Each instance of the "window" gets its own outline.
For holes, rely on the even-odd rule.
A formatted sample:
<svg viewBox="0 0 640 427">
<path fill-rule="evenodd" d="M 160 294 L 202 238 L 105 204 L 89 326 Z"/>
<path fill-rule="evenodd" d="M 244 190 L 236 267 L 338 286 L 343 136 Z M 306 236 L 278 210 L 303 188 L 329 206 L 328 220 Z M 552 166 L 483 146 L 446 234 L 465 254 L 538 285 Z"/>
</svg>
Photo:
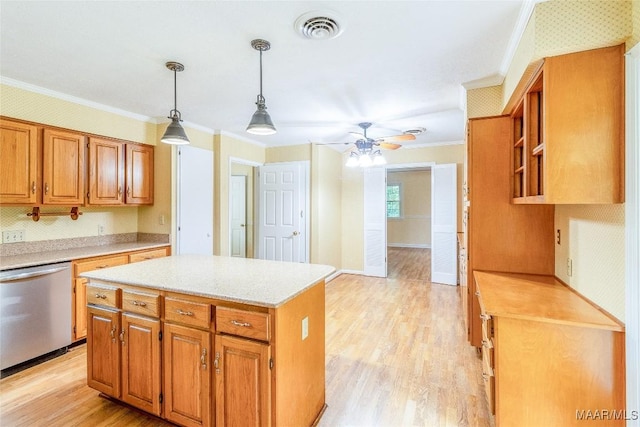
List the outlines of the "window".
<svg viewBox="0 0 640 427">
<path fill-rule="evenodd" d="M 401 218 L 401 188 L 400 184 L 388 184 L 387 187 L 386 199 L 387 213 L 388 218 Z"/>
</svg>

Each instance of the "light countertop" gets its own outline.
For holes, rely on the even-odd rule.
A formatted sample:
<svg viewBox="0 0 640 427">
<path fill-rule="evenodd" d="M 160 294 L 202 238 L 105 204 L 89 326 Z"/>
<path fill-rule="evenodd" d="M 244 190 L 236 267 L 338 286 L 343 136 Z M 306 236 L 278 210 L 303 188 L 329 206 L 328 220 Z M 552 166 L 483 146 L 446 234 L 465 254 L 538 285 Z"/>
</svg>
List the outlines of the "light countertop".
<svg viewBox="0 0 640 427">
<path fill-rule="evenodd" d="M 334 267 L 326 265 L 284 262 L 242 258 L 199 255 L 178 255 L 88 272 L 80 276 L 89 278 L 91 283 L 104 282 L 138 286 L 254 305 L 275 308 L 285 303 L 335 271 Z"/>
<path fill-rule="evenodd" d="M 165 247 L 169 243 L 143 242 L 131 242 L 127 243 L 118 243 L 103 245 L 37 252 L 18 255 L 0 257 L 0 270 L 6 270 L 69 261 L 97 256 L 110 255 L 125 252 L 148 249 L 152 249 L 158 247 Z"/>
</svg>

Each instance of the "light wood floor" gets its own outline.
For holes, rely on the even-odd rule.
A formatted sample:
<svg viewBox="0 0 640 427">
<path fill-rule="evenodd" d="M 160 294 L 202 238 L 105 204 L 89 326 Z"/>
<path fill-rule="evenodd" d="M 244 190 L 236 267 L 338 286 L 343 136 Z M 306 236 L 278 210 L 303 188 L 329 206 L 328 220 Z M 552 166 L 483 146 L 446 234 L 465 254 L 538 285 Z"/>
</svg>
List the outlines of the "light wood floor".
<svg viewBox="0 0 640 427">
<path fill-rule="evenodd" d="M 391 255 L 389 272 L 396 278 L 382 279 L 351 275 L 342 275 L 327 284 L 326 295 L 326 397 L 328 408 L 320 422 L 321 427 L 352 426 L 456 426 L 485 427 L 490 425 L 486 402 L 483 395 L 480 360 L 473 349 L 465 343 L 458 287 L 433 284 L 421 279 L 401 278 L 400 269 L 391 266 Z M 4 379 L 0 380 L 0 426 L 170 426 L 170 424 L 98 397 L 98 393 L 86 386 L 86 348 L 82 344 L 65 355 Z M 409 276 L 410 266 L 403 270 Z"/>
</svg>

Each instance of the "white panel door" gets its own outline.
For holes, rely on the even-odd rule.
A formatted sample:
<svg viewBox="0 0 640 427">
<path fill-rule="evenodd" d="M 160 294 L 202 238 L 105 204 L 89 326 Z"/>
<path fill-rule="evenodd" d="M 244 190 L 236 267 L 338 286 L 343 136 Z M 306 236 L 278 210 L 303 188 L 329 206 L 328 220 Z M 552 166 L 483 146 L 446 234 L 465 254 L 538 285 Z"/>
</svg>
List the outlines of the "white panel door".
<svg viewBox="0 0 640 427">
<path fill-rule="evenodd" d="M 242 175 L 231 175 L 230 202 L 230 230 L 231 256 L 240 257 L 246 257 L 246 176 Z"/>
<path fill-rule="evenodd" d="M 259 173 L 259 207 L 258 256 L 262 259 L 296 262 L 308 262 L 307 232 L 308 222 L 306 218 L 308 187 L 307 171 L 308 167 L 303 162 L 272 163 L 261 166 Z"/>
<path fill-rule="evenodd" d="M 456 244 L 457 222 L 457 164 L 451 164 L 435 165 L 432 169 L 432 249 L 431 282 L 453 285 L 457 285 L 457 248 Z"/>
<path fill-rule="evenodd" d="M 177 254 L 196 254 L 213 255 L 213 152 L 208 150 L 190 146 L 182 146 L 177 148 L 178 156 L 177 234 L 176 244 Z"/>
<path fill-rule="evenodd" d="M 370 276 L 387 277 L 387 264 L 386 259 L 387 253 L 386 228 L 387 224 L 386 205 L 386 169 L 382 168 L 370 168 L 364 170 L 364 274 Z"/>
</svg>

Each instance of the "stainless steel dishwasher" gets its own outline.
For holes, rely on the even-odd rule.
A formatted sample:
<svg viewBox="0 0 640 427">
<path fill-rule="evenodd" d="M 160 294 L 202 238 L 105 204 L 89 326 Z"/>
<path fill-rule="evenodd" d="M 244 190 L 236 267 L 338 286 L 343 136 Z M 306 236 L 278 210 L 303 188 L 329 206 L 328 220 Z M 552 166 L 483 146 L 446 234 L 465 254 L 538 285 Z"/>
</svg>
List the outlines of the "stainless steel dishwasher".
<svg viewBox="0 0 640 427">
<path fill-rule="evenodd" d="M 71 263 L 66 262 L 33 267 L 0 271 L 0 369 L 5 369 L 29 360 L 66 347 L 71 344 L 71 305 L 72 301 L 71 270 Z"/>
</svg>

